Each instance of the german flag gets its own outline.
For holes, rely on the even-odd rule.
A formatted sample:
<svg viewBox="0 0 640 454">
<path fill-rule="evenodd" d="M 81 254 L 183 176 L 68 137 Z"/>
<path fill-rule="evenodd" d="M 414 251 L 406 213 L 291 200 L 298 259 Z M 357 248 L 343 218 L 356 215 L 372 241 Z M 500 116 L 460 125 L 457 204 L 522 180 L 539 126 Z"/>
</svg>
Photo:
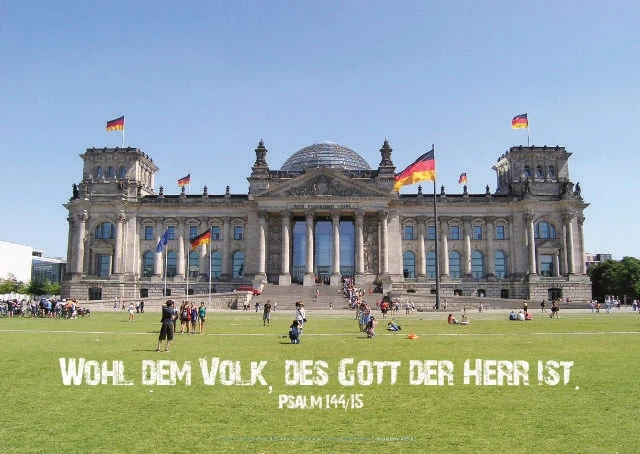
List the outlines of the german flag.
<svg viewBox="0 0 640 454">
<path fill-rule="evenodd" d="M 398 191 L 401 187 L 423 181 L 435 181 L 436 177 L 434 153 L 433 149 L 418 158 L 418 159 L 401 172 L 395 175 L 394 191 Z"/>
<path fill-rule="evenodd" d="M 524 113 L 513 117 L 512 122 L 512 129 L 524 129 L 528 128 L 528 120 L 527 113 Z"/>
<path fill-rule="evenodd" d="M 124 130 L 125 120 L 125 116 L 120 117 L 110 121 L 107 121 L 106 127 L 106 131 Z"/>
<path fill-rule="evenodd" d="M 467 176 L 466 172 L 465 172 L 461 174 L 459 178 L 459 184 L 467 184 Z"/>
<path fill-rule="evenodd" d="M 205 244 L 209 244 L 211 240 L 211 231 L 210 229 L 205 232 L 195 237 L 190 241 L 192 250 L 197 248 L 199 246 Z"/>
<path fill-rule="evenodd" d="M 190 174 L 188 174 L 188 175 L 180 179 L 179 179 L 177 183 L 179 187 L 182 187 L 186 185 L 190 184 Z"/>
</svg>

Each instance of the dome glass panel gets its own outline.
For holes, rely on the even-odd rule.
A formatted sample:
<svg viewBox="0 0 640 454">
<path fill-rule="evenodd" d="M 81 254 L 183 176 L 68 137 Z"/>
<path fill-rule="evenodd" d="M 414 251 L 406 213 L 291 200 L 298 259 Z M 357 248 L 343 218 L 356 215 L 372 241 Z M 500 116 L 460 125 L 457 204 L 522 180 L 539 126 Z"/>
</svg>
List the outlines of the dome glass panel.
<svg viewBox="0 0 640 454">
<path fill-rule="evenodd" d="M 329 142 L 323 142 L 305 147 L 293 154 L 286 160 L 281 169 L 283 171 L 301 171 L 308 168 L 334 168 L 348 170 L 370 170 L 368 163 L 358 154 L 350 149 L 335 143 Z"/>
</svg>

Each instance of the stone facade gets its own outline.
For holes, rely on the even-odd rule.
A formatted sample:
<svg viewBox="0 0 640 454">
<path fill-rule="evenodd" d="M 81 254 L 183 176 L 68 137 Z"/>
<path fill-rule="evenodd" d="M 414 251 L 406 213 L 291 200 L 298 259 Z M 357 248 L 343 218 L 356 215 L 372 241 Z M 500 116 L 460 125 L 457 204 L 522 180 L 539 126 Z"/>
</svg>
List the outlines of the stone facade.
<svg viewBox="0 0 640 454">
<path fill-rule="evenodd" d="M 149 296 L 196 294 L 231 290 L 247 283 L 257 288 L 268 282 L 284 286 L 299 284 L 312 286 L 321 281 L 338 288 L 345 274 L 352 275 L 361 286 L 377 286 L 392 295 L 404 293 L 429 294 L 435 292 L 438 273 L 440 296 L 479 295 L 498 298 L 567 299 L 585 302 L 591 300 L 591 286 L 582 258 L 584 253 L 583 230 L 585 204 L 579 187 L 569 180 L 569 154 L 564 147 L 513 147 L 499 158 L 494 168 L 497 176 L 497 190 L 478 194 L 447 194 L 443 186 L 438 192 L 419 188 L 415 194 L 399 194 L 393 190 L 395 169 L 390 145 L 385 141 L 380 151 L 381 159 L 377 169 L 364 168 L 360 155 L 336 144 L 313 145 L 300 151 L 291 162 L 309 164 L 308 169 L 289 164 L 281 170 L 269 169 L 266 146 L 261 142 L 255 150 L 256 160 L 251 169 L 248 194 L 209 194 L 206 187 L 202 194 L 165 194 L 162 187 L 156 192 L 153 182 L 157 168 L 149 156 L 134 148 L 87 149 L 81 156 L 84 162 L 83 178 L 67 204 L 69 225 L 67 268 L 62 294 L 87 299 L 139 298 Z M 192 251 L 189 238 L 210 230 L 211 242 Z M 335 165 L 340 152 L 348 165 Z"/>
</svg>

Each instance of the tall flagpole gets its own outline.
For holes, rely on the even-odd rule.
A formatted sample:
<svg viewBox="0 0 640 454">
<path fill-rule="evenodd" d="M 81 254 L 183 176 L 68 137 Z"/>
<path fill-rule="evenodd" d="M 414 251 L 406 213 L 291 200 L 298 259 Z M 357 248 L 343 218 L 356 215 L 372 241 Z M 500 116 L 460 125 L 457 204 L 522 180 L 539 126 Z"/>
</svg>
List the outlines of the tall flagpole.
<svg viewBox="0 0 640 454">
<path fill-rule="evenodd" d="M 188 251 L 187 254 L 187 263 L 186 290 L 186 297 L 187 303 L 189 300 L 189 284 L 190 264 L 190 251 Z"/>
<path fill-rule="evenodd" d="M 435 256 L 436 258 L 435 263 L 436 285 L 436 289 L 435 304 L 436 310 L 440 310 L 440 281 L 439 264 L 438 241 L 438 235 L 439 231 L 437 211 L 436 183 L 436 178 L 434 174 L 433 187 L 433 207 L 435 230 Z M 432 150 L 434 154 L 434 163 L 435 161 L 435 153 L 434 146 L 432 143 Z"/>
<path fill-rule="evenodd" d="M 209 289 L 208 296 L 209 294 L 208 301 L 208 309 L 210 309 L 211 305 L 211 293 L 212 289 L 211 284 L 212 280 L 211 271 L 211 238 L 208 244 L 208 254 L 207 254 L 209 265 Z M 211 229 L 212 227 L 210 225 L 210 236 L 211 234 Z"/>
<path fill-rule="evenodd" d="M 164 293 L 165 299 L 167 296 L 167 275 L 168 255 L 168 250 L 165 246 L 165 257 L 164 276 Z"/>
</svg>

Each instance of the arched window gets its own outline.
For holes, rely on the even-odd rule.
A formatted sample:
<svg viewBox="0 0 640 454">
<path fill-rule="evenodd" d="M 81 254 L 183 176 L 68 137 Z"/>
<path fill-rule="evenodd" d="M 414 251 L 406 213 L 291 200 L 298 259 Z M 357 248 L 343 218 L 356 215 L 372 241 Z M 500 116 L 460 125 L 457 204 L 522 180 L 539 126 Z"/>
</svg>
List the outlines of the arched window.
<svg viewBox="0 0 640 454">
<path fill-rule="evenodd" d="M 435 279 L 436 277 L 436 256 L 435 251 L 432 250 L 427 252 L 426 257 L 426 272 L 427 278 L 431 279 Z"/>
<path fill-rule="evenodd" d="M 499 250 L 495 252 L 495 276 L 498 278 L 505 278 L 507 273 L 507 259 L 506 255 L 503 251 Z"/>
<path fill-rule="evenodd" d="M 236 279 L 242 278 L 244 275 L 244 261 L 245 259 L 243 251 L 236 251 L 233 255 L 232 266 L 233 264 L 233 278 Z"/>
<path fill-rule="evenodd" d="M 410 251 L 406 251 L 403 255 L 403 272 L 404 278 L 410 278 L 412 279 L 416 277 L 415 268 L 415 254 Z"/>
<path fill-rule="evenodd" d="M 472 274 L 473 278 L 477 279 L 485 277 L 485 269 L 484 256 L 481 252 L 476 250 L 472 253 L 471 262 L 472 270 Z"/>
<path fill-rule="evenodd" d="M 154 271 L 155 257 L 155 253 L 151 251 L 147 251 L 143 254 L 142 267 L 142 277 L 151 277 Z"/>
<path fill-rule="evenodd" d="M 95 173 L 94 174 L 97 179 L 101 178 L 103 175 L 103 171 L 101 167 L 99 166 L 95 169 Z"/>
<path fill-rule="evenodd" d="M 98 225 L 95 229 L 95 233 L 94 237 L 97 239 L 115 239 L 115 229 L 114 225 L 109 222 L 105 222 Z"/>
<path fill-rule="evenodd" d="M 529 166 L 528 165 L 524 167 L 524 174 L 525 178 L 530 178 L 531 176 L 531 170 Z"/>
<path fill-rule="evenodd" d="M 188 268 L 189 278 L 193 279 L 197 279 L 199 275 L 200 267 L 199 262 L 200 254 L 198 250 L 194 250 L 189 253 L 189 264 Z"/>
<path fill-rule="evenodd" d="M 126 177 L 127 170 L 126 167 L 122 166 L 120 166 L 118 172 L 118 178 L 123 179 L 127 178 Z"/>
<path fill-rule="evenodd" d="M 114 178 L 115 176 L 115 171 L 114 167 L 110 166 L 107 171 L 107 178 Z"/>
<path fill-rule="evenodd" d="M 553 166 L 549 166 L 548 169 L 548 177 L 551 179 L 555 179 L 556 175 L 555 167 Z"/>
<path fill-rule="evenodd" d="M 543 169 L 541 165 L 537 165 L 539 166 L 536 166 L 536 178 L 544 178 L 544 174 Z"/>
<path fill-rule="evenodd" d="M 211 253 L 211 278 L 220 278 L 222 274 L 222 253 L 217 250 Z"/>
<path fill-rule="evenodd" d="M 462 278 L 461 260 L 461 256 L 459 252 L 455 251 L 451 251 L 449 254 L 449 272 L 451 278 Z"/>
<path fill-rule="evenodd" d="M 555 227 L 550 222 L 542 221 L 535 225 L 535 239 L 556 239 L 556 231 Z"/>
<path fill-rule="evenodd" d="M 166 276 L 169 277 L 175 277 L 177 273 L 177 255 L 175 251 L 169 251 L 167 254 L 166 261 L 166 265 L 167 267 L 166 272 Z"/>
</svg>

